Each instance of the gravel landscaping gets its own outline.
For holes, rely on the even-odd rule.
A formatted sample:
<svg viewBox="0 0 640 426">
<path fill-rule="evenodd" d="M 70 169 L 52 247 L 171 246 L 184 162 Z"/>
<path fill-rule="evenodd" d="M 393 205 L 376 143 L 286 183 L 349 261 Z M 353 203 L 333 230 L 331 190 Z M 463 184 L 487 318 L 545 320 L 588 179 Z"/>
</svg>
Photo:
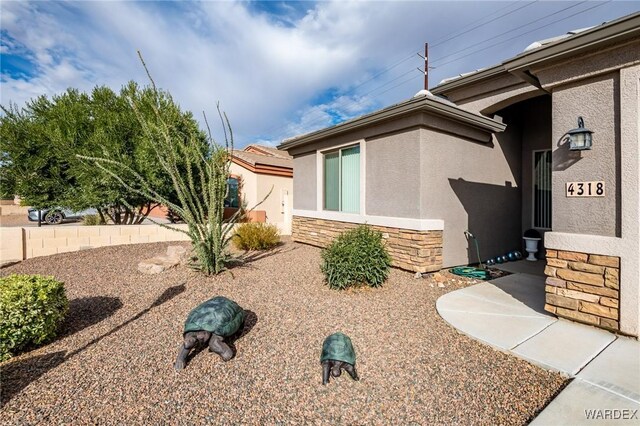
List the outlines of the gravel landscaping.
<svg viewBox="0 0 640 426">
<path fill-rule="evenodd" d="M 443 288 L 434 278 L 416 279 L 411 273 L 394 270 L 382 289 L 362 289 L 340 292 L 327 289 L 319 269 L 320 249 L 288 242 L 273 251 L 252 256 L 249 262 L 217 277 L 207 278 L 181 266 L 158 275 L 143 275 L 137 271 L 138 261 L 166 251 L 167 243 L 108 247 L 31 259 L 0 270 L 0 274 L 29 273 L 52 275 L 65 282 L 71 309 L 59 337 L 51 343 L 1 364 L 2 397 L 1 424 L 193 424 L 198 423 L 227 424 L 321 423 L 342 424 L 524 424 L 540 411 L 566 383 L 559 374 L 551 373 L 465 337 L 440 319 L 434 305 L 439 296 L 473 282 L 446 274 Z M 179 374 L 172 367 L 181 341 L 183 324 L 188 312 L 200 302 L 217 295 L 228 296 L 249 312 L 243 335 L 234 343 L 237 356 L 227 363 L 205 349 L 195 354 Z M 344 374 L 326 386 L 321 385 L 320 351 L 325 336 L 339 330 L 350 336 L 356 349 L 359 383 Z"/>
</svg>

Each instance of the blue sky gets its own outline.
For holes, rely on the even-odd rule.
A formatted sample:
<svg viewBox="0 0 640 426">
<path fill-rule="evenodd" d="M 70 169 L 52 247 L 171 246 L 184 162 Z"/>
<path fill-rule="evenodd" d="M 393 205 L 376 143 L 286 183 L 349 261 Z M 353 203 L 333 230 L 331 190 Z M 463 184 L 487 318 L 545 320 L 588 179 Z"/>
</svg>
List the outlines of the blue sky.
<svg viewBox="0 0 640 426">
<path fill-rule="evenodd" d="M 424 63 L 416 53 L 423 53 L 424 41 L 430 42 L 430 87 L 447 77 L 492 65 L 519 53 L 532 42 L 601 23 L 640 10 L 640 3 L 619 1 L 597 2 L 515 1 L 495 2 L 427 1 L 397 2 L 211 2 L 96 1 L 74 2 L 19 2 L 3 0 L 0 4 L 1 104 L 22 104 L 39 94 L 53 95 L 73 86 L 86 91 L 97 85 L 107 85 L 117 90 L 129 80 L 148 82 L 135 52 L 140 48 L 158 85 L 170 91 L 179 104 L 200 117 L 203 110 L 213 115 L 217 100 L 228 113 L 235 133 L 237 147 L 256 142 L 276 144 L 285 138 L 322 128 L 407 99 L 423 88 L 423 76 L 415 69 Z"/>
</svg>

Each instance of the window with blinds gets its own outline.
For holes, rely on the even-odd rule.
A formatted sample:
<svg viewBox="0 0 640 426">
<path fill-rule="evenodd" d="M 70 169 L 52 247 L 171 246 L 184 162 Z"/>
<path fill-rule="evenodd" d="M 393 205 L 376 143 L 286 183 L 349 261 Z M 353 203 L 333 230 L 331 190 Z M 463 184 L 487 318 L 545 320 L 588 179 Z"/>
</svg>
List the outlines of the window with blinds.
<svg viewBox="0 0 640 426">
<path fill-rule="evenodd" d="M 324 155 L 324 210 L 338 211 L 350 213 L 359 213 L 360 201 L 360 146 L 344 148 Z"/>
<path fill-rule="evenodd" d="M 534 163 L 533 176 L 534 180 L 533 195 L 533 228 L 551 229 L 551 167 L 552 163 L 551 156 L 551 150 L 545 151 L 534 151 Z"/>
</svg>

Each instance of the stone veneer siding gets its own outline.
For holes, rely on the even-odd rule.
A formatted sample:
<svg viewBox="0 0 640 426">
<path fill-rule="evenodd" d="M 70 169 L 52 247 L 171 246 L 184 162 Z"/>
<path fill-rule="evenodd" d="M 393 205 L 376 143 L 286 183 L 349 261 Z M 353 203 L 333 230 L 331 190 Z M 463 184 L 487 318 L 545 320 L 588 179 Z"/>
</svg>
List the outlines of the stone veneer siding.
<svg viewBox="0 0 640 426">
<path fill-rule="evenodd" d="M 423 273 L 437 271 L 442 268 L 442 231 L 438 230 L 420 231 L 380 226 L 371 226 L 372 228 L 381 232 L 386 243 L 386 247 L 393 260 L 393 266 L 410 271 Z M 341 233 L 347 230 L 355 228 L 358 224 L 346 222 L 318 219 L 299 216 L 293 216 L 293 222 L 292 237 L 294 241 L 321 247 L 326 247 Z"/>
<path fill-rule="evenodd" d="M 545 310 L 558 316 L 615 331 L 619 331 L 619 279 L 620 257 L 615 257 L 584 253 L 547 249 L 546 253 L 547 261 L 545 272 L 547 276 L 545 289 L 546 297 Z"/>
</svg>

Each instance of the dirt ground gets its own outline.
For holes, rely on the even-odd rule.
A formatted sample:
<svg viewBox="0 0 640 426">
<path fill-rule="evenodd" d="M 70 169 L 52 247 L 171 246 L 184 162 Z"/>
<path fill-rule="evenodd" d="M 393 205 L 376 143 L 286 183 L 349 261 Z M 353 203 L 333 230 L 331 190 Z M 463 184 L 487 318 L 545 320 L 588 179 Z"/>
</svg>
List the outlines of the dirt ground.
<svg viewBox="0 0 640 426">
<path fill-rule="evenodd" d="M 433 277 L 415 279 L 412 273 L 394 270 L 383 288 L 340 292 L 328 289 L 319 270 L 320 249 L 289 242 L 270 252 L 248 255 L 246 263 L 216 277 L 204 277 L 183 265 L 158 275 L 143 275 L 136 270 L 139 261 L 165 251 L 167 243 L 108 247 L 31 259 L 0 270 L 0 274 L 33 273 L 52 275 L 65 282 L 71 308 L 57 340 L 0 364 L 2 385 L 1 424 L 260 424 L 526 424 L 564 386 L 564 378 L 463 336 L 441 319 L 434 306 L 439 296 L 472 283 L 465 279 L 448 275 L 441 288 Z M 205 349 L 196 352 L 181 373 L 171 367 L 181 344 L 183 322 L 192 308 L 215 295 L 230 297 L 248 312 L 243 335 L 233 343 L 237 355 L 227 363 Z M 356 348 L 359 383 L 344 375 L 323 387 L 319 360 L 323 338 L 338 330 L 350 336 Z"/>
</svg>

